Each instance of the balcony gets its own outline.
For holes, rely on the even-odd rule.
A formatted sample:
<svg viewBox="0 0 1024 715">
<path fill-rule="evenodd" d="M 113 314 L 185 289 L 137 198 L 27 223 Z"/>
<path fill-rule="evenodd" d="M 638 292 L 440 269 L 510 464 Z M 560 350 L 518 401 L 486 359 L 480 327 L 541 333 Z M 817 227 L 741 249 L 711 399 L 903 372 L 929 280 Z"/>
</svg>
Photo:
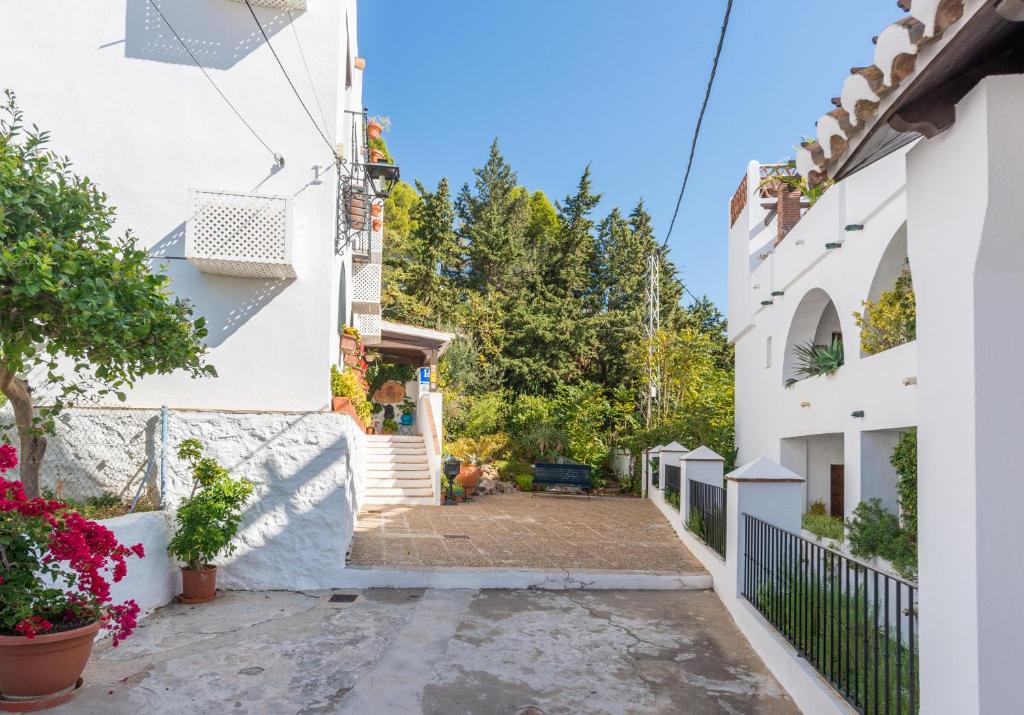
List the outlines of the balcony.
<svg viewBox="0 0 1024 715">
<path fill-rule="evenodd" d="M 187 224 L 185 258 L 201 272 L 243 278 L 276 279 L 296 278 L 296 274 L 292 259 L 291 201 L 284 197 L 195 190 L 193 194 L 193 213 Z"/>
<path fill-rule="evenodd" d="M 307 8 L 307 0 L 250 0 L 252 5 L 273 8 L 281 10 L 294 11 L 305 11 Z M 244 4 L 245 0 L 233 0 Z"/>
</svg>

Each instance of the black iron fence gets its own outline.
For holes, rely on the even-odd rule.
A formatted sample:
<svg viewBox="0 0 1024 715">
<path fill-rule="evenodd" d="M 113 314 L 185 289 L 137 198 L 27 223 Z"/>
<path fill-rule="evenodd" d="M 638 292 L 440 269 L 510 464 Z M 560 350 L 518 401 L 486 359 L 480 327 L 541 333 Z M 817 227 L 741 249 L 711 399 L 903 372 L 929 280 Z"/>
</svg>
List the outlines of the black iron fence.
<svg viewBox="0 0 1024 715">
<path fill-rule="evenodd" d="M 859 712 L 871 715 L 878 713 L 916 714 L 919 706 L 917 619 L 917 587 L 744 513 L 745 545 L 742 594 Z"/>
<path fill-rule="evenodd" d="M 680 486 L 681 470 L 679 466 L 665 465 L 664 470 L 665 476 L 664 491 L 665 501 L 677 509 L 680 509 Z"/>
<path fill-rule="evenodd" d="M 726 492 L 724 488 L 688 479 L 689 483 L 689 511 L 686 517 L 685 526 L 724 559 L 726 546 Z"/>
</svg>

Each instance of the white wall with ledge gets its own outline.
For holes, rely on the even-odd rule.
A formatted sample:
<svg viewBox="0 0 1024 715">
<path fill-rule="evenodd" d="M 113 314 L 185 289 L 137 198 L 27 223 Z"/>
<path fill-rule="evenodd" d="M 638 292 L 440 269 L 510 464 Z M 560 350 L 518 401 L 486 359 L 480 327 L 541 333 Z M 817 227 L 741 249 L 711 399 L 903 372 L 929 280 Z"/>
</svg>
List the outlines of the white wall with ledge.
<svg viewBox="0 0 1024 715">
<path fill-rule="evenodd" d="M 142 559 L 133 556 L 126 560 L 127 572 L 125 578 L 117 583 L 111 582 L 111 595 L 113 603 L 119 603 L 133 598 L 140 607 L 140 618 L 171 602 L 180 591 L 180 574 L 178 566 L 166 552 L 171 533 L 168 521 L 169 514 L 160 511 L 130 514 L 100 521 L 102 525 L 111 530 L 120 543 L 130 547 L 140 542 L 143 546 L 145 555 Z"/>
</svg>

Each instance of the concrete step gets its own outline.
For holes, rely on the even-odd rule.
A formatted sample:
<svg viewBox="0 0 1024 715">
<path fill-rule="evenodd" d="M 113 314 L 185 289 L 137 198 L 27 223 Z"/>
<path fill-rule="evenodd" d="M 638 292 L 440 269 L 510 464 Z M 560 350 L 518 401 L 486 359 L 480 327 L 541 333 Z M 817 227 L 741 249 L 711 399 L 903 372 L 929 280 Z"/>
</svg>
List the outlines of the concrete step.
<svg viewBox="0 0 1024 715">
<path fill-rule="evenodd" d="M 406 480 L 421 479 L 432 483 L 430 472 L 425 469 L 413 471 L 402 471 L 384 470 L 372 472 L 366 472 L 365 474 L 367 485 L 376 480 L 383 479 L 402 479 Z"/>
<path fill-rule="evenodd" d="M 394 471 L 425 471 L 429 469 L 428 463 L 424 460 L 417 462 L 368 461 L 366 463 L 366 472 Z"/>
<path fill-rule="evenodd" d="M 427 459 L 426 451 L 422 448 L 418 449 L 398 449 L 376 450 L 367 450 L 365 453 L 368 460 L 378 461 L 383 460 L 392 459 L 396 461 L 409 461 L 413 459 L 420 459 L 424 461 Z"/>
<path fill-rule="evenodd" d="M 415 443 L 417 442 L 422 444 L 424 439 L 422 435 L 367 435 L 366 438 L 368 443 L 372 445 L 381 444 L 394 444 Z"/>
<path fill-rule="evenodd" d="M 362 505 L 434 505 L 434 500 L 433 496 L 399 496 L 401 497 L 390 496 L 380 497 L 367 494 L 363 499 Z"/>
<path fill-rule="evenodd" d="M 384 497 L 425 496 L 433 496 L 433 490 L 431 486 L 413 488 L 395 487 L 377 487 L 369 484 L 366 488 L 365 496 Z"/>
<path fill-rule="evenodd" d="M 422 477 L 418 478 L 385 478 L 367 479 L 365 485 L 367 490 L 375 490 L 383 488 L 408 490 L 413 489 L 427 489 L 432 490 L 433 487 L 432 482 L 429 478 Z"/>
</svg>

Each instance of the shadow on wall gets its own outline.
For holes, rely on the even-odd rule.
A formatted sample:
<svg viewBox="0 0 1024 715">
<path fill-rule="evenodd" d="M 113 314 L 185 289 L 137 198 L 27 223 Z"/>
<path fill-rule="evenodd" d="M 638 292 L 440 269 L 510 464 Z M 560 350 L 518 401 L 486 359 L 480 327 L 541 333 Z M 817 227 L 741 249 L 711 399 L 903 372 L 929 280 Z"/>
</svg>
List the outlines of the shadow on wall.
<svg viewBox="0 0 1024 715">
<path fill-rule="evenodd" d="M 192 59 L 161 16 L 160 11 L 200 64 L 205 68 L 229 69 L 257 48 L 264 40 L 245 3 L 222 0 L 127 0 L 125 39 L 125 57 L 179 64 L 194 64 Z M 291 21 L 288 12 L 260 7 L 254 9 L 266 34 L 271 38 Z"/>
</svg>

